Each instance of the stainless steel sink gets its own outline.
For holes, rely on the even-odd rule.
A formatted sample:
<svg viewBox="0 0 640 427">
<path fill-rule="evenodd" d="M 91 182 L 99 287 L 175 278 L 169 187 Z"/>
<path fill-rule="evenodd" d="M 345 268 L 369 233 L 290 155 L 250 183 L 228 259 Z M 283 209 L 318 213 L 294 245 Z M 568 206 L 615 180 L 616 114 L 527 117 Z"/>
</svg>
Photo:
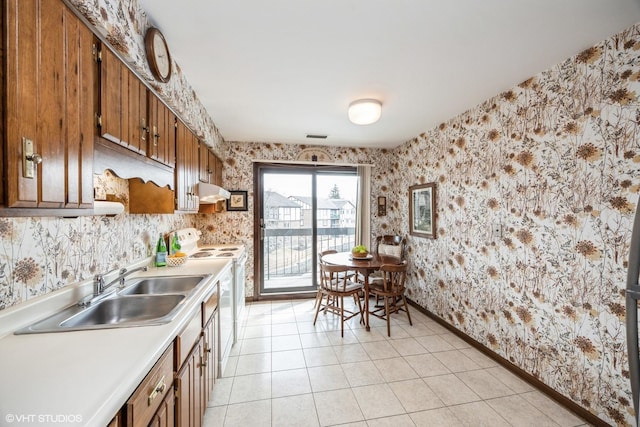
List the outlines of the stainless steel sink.
<svg viewBox="0 0 640 427">
<path fill-rule="evenodd" d="M 189 294 L 208 279 L 209 275 L 194 275 L 187 276 L 147 277 L 131 279 L 125 283 L 125 288 L 87 307 L 76 305 L 71 306 L 51 316 L 19 330 L 15 334 L 23 334 L 116 328 L 159 325 L 170 322 L 178 313 L 180 308 L 188 299 Z"/>
<path fill-rule="evenodd" d="M 162 295 L 152 296 L 148 295 L 122 296 L 104 300 L 96 305 L 88 308 L 60 323 L 60 328 L 89 328 L 94 326 L 111 325 L 143 326 L 151 324 L 158 324 L 170 322 L 169 314 L 185 299 L 185 295 L 178 294 L 176 295 Z"/>
<path fill-rule="evenodd" d="M 152 277 L 139 279 L 130 285 L 128 285 L 118 294 L 123 295 L 148 294 L 151 295 L 164 294 L 189 293 L 208 277 L 205 275 L 196 275 L 194 276 L 182 276 L 160 277 Z"/>
</svg>

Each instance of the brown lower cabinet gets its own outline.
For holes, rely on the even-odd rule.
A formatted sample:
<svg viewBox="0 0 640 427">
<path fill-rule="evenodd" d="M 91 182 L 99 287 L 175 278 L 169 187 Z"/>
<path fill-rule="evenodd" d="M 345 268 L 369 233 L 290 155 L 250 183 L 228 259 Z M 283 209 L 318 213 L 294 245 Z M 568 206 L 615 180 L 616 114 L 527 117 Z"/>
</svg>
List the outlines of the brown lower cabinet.
<svg viewBox="0 0 640 427">
<path fill-rule="evenodd" d="M 204 348 L 205 370 L 205 384 L 203 395 L 203 405 L 206 406 L 211 397 L 216 376 L 216 371 L 218 364 L 218 357 L 215 344 L 217 341 L 217 323 L 213 315 L 209 320 L 204 329 Z"/>
<path fill-rule="evenodd" d="M 126 426 L 141 427 L 149 425 L 152 420 L 165 408 L 166 404 L 165 398 L 173 389 L 173 366 L 174 354 L 173 347 L 169 346 L 136 390 L 129 399 L 122 410 L 123 414 L 123 420 Z"/>
<path fill-rule="evenodd" d="M 218 364 L 217 357 L 219 284 L 215 284 L 211 294 L 204 298 L 200 307 L 160 358 L 124 406 L 108 425 L 108 427 L 136 427 L 143 426 L 166 427 L 200 427 L 212 392 L 217 375 L 216 368 Z"/>
<path fill-rule="evenodd" d="M 168 392 L 165 398 L 162 402 L 160 407 L 150 422 L 149 426 L 156 427 L 174 427 L 175 417 L 174 415 L 175 411 L 175 402 L 174 393 Z"/>
<path fill-rule="evenodd" d="M 202 404 L 202 394 L 204 390 L 203 341 L 202 336 L 194 347 L 181 368 L 176 374 L 174 385 L 176 398 L 175 409 L 175 423 L 176 427 L 200 427 L 205 407 Z"/>
</svg>

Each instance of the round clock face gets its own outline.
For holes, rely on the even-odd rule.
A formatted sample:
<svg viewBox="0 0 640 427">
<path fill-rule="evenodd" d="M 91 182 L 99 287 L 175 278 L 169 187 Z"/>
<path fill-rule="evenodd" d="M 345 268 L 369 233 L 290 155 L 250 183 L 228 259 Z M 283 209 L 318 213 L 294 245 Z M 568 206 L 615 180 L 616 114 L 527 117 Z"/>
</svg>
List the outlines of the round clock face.
<svg viewBox="0 0 640 427">
<path fill-rule="evenodd" d="M 170 72 L 170 65 L 168 52 L 166 46 L 162 37 L 157 34 L 154 38 L 154 50 L 156 54 L 156 60 L 158 71 L 161 76 L 168 76 Z"/>
<path fill-rule="evenodd" d="M 165 39 L 161 32 L 156 28 L 150 28 L 147 32 L 145 38 L 145 47 L 150 68 L 155 77 L 162 82 L 167 82 L 171 75 L 171 59 L 167 44 Z"/>
</svg>

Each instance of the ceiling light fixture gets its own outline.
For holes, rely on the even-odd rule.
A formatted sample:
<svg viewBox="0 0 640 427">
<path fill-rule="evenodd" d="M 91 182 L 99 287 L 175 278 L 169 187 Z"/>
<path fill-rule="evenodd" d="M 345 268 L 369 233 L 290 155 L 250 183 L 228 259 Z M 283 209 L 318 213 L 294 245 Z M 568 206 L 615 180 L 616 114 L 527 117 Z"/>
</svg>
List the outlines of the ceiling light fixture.
<svg viewBox="0 0 640 427">
<path fill-rule="evenodd" d="M 381 107 L 382 105 L 380 101 L 373 99 L 362 99 L 352 102 L 349 106 L 348 115 L 351 122 L 355 124 L 364 125 L 375 123 L 381 117 Z"/>
</svg>

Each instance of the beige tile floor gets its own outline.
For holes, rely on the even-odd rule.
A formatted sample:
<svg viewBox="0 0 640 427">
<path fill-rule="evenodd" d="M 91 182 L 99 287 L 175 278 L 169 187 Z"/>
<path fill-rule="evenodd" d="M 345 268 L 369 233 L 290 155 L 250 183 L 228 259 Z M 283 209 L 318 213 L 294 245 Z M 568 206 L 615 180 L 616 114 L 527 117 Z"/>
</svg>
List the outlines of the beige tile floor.
<svg viewBox="0 0 640 427">
<path fill-rule="evenodd" d="M 412 310 L 413 327 L 409 325 L 405 313 L 394 315 L 390 339 L 386 334 L 386 324 L 379 319 L 371 318 L 372 331 L 368 332 L 354 319 L 345 326 L 344 339 L 340 335 L 340 323 L 335 315 L 321 313 L 317 323 L 313 325 L 313 300 L 251 303 L 245 312 L 241 338 L 233 349 L 224 375 L 216 384 L 205 414 L 204 427 L 229 426 L 351 426 L 355 427 L 454 426 L 586 426 L 582 420 L 417 310 Z"/>
</svg>

